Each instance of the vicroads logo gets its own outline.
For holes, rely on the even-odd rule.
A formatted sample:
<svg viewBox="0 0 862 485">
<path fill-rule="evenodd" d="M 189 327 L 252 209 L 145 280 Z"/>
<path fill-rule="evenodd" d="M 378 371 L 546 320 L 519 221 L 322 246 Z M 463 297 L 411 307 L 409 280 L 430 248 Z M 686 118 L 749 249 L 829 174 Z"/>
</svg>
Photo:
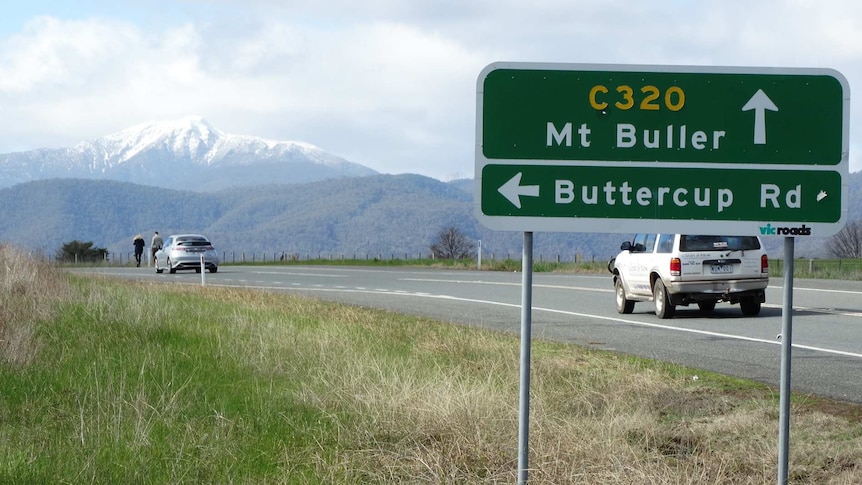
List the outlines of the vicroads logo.
<svg viewBox="0 0 862 485">
<path fill-rule="evenodd" d="M 788 227 L 774 226 L 770 223 L 765 226 L 758 227 L 761 235 L 777 235 L 800 236 L 810 236 L 812 233 L 810 228 L 803 224 L 801 227 Z"/>
</svg>

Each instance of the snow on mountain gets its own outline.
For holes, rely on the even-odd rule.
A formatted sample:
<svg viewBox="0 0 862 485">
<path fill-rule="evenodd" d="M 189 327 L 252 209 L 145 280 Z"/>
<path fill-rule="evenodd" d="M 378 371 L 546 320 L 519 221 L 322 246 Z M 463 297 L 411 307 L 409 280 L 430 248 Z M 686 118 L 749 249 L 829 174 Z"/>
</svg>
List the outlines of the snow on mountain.
<svg viewBox="0 0 862 485">
<path fill-rule="evenodd" d="M 194 190 L 215 190 L 232 186 L 268 183 L 294 183 L 333 178 L 373 175 L 375 171 L 362 165 L 351 162 L 303 142 L 265 140 L 254 136 L 225 134 L 197 115 L 174 120 L 143 123 L 103 137 L 82 142 L 70 148 L 44 149 L 0 155 L 0 188 L 26 181 L 49 178 L 91 178 L 119 180 L 169 188 L 184 188 Z"/>
<path fill-rule="evenodd" d="M 111 162 L 122 163 L 132 160 L 136 156 L 149 150 L 167 147 L 178 158 L 188 158 L 194 161 L 199 160 L 212 150 L 217 141 L 226 136 L 200 117 L 188 117 L 177 120 L 164 122 L 151 122 L 137 125 L 94 141 L 82 143 L 78 145 L 84 152 L 95 145 L 101 148 Z"/>
</svg>

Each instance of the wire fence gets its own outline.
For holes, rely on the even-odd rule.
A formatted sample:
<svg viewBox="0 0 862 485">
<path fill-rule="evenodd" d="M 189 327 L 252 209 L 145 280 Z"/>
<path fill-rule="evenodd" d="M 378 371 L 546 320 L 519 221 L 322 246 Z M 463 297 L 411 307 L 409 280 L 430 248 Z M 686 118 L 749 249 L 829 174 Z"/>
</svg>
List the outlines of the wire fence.
<svg viewBox="0 0 862 485">
<path fill-rule="evenodd" d="M 346 253 L 326 253 L 308 254 L 280 251 L 222 251 L 219 256 L 221 264 L 284 264 L 321 261 L 370 262 L 391 262 L 435 259 L 431 253 Z M 834 259 L 794 259 L 794 277 L 813 278 L 855 280 L 862 280 L 862 259 Z M 62 264 L 103 264 L 117 266 L 133 266 L 137 264 L 132 252 L 108 254 L 104 260 L 53 259 Z M 588 263 L 605 262 L 610 258 L 593 256 L 585 257 L 581 254 L 566 255 L 560 254 L 549 255 L 535 254 L 533 258 L 534 263 Z M 521 261 L 522 253 L 509 253 L 503 254 L 487 253 L 474 258 L 479 266 L 482 261 Z M 782 276 L 786 265 L 782 259 L 770 259 L 770 276 L 777 277 Z M 141 266 L 152 266 L 151 255 L 145 252 Z"/>
<path fill-rule="evenodd" d="M 436 259 L 432 253 L 412 253 L 380 252 L 371 254 L 367 253 L 330 253 L 302 254 L 293 252 L 265 251 L 258 252 L 250 251 L 221 251 L 219 255 L 221 264 L 275 263 L 279 262 L 292 263 L 306 261 L 402 261 Z M 534 255 L 534 261 L 541 262 L 572 263 L 605 261 L 610 258 L 605 258 L 593 256 L 585 257 L 580 253 L 571 255 L 556 254 L 549 256 L 538 254 Z M 112 265 L 132 265 L 136 263 L 133 251 L 123 253 L 114 253 L 107 256 L 103 262 Z M 482 259 L 493 261 L 500 260 L 508 260 L 521 261 L 522 253 L 508 253 L 504 254 L 486 253 L 481 255 Z M 151 264 L 151 255 L 144 254 L 144 262 Z M 76 263 L 80 261 L 61 261 L 65 263 Z M 473 257 L 478 260 L 479 254 Z"/>
<path fill-rule="evenodd" d="M 794 259 L 794 277 L 826 278 L 835 279 L 857 280 L 862 279 L 862 259 Z M 780 276 L 784 274 L 785 262 L 781 259 L 770 260 L 770 276 Z"/>
</svg>

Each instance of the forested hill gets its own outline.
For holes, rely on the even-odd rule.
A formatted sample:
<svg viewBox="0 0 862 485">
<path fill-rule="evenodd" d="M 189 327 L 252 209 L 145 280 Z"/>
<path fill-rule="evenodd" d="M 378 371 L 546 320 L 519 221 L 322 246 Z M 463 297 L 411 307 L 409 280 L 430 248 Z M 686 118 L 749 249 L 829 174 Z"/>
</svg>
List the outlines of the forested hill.
<svg viewBox="0 0 862 485">
<path fill-rule="evenodd" d="M 0 224 L 0 241 L 52 254 L 64 243 L 72 240 L 89 241 L 114 253 L 130 253 L 132 237 L 141 232 L 148 241 L 154 229 L 166 234 L 177 232 L 199 232 L 210 236 L 220 251 L 294 253 L 301 256 L 394 257 L 427 255 L 434 238 L 444 227 L 454 227 L 481 245 L 486 257 L 519 257 L 522 250 L 522 233 L 491 231 L 480 225 L 473 214 L 472 180 L 461 180 L 447 183 L 415 174 L 349 177 L 302 184 L 243 187 L 207 193 L 159 188 L 114 181 L 75 179 L 54 179 L 22 183 L 0 191 L 0 206 L 4 207 Z M 535 258 L 589 259 L 604 260 L 617 253 L 620 243 L 631 235 L 623 234 L 537 233 L 534 238 Z M 797 238 L 796 255 L 802 257 L 826 257 L 824 238 Z M 859 199 L 862 171 L 849 176 L 849 220 L 859 220 L 862 210 Z M 770 238 L 766 241 L 771 257 L 781 257 L 781 238 Z"/>
<path fill-rule="evenodd" d="M 0 203 L 5 208 L 0 224 L 0 241 L 52 254 L 64 243 L 72 240 L 91 241 L 113 253 L 131 251 L 132 236 L 141 232 L 147 240 L 156 229 L 163 234 L 178 232 L 200 232 L 210 237 L 221 251 L 297 253 L 301 256 L 395 257 L 427 255 L 435 236 L 445 227 L 455 227 L 477 243 L 481 240 L 483 252 L 487 257 L 521 257 L 522 235 L 516 232 L 490 231 L 479 224 L 473 214 L 473 197 L 462 182 L 450 184 L 419 175 L 405 174 L 344 178 L 297 185 L 270 185 L 231 189 L 209 193 L 170 190 L 121 182 L 78 179 L 55 179 L 23 183 L 0 191 Z M 624 235 L 542 234 L 535 236 L 536 257 L 573 259 L 579 254 L 585 258 L 605 259 L 614 254 Z"/>
</svg>

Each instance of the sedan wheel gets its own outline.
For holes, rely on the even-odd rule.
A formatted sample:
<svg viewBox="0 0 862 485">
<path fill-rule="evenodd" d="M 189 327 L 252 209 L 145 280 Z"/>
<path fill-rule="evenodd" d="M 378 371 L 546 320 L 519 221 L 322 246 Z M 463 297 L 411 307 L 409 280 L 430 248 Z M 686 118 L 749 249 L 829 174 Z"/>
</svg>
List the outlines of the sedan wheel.
<svg viewBox="0 0 862 485">
<path fill-rule="evenodd" d="M 655 312 L 660 319 L 667 319 L 672 318 L 675 312 L 675 306 L 670 301 L 665 287 L 660 279 L 655 281 L 654 290 Z"/>
<path fill-rule="evenodd" d="M 168 258 L 166 263 L 170 274 L 175 274 L 176 272 L 176 268 L 173 267 L 170 258 L 169 260 Z"/>
</svg>

